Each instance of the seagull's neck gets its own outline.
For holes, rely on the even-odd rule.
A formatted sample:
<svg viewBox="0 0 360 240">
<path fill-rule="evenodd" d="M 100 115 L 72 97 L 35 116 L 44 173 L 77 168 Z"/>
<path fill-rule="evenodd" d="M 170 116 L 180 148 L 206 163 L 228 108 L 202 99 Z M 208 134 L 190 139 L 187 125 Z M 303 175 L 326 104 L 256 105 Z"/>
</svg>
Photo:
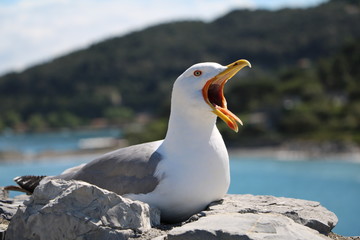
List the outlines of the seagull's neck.
<svg viewBox="0 0 360 240">
<path fill-rule="evenodd" d="M 182 107 L 183 108 L 172 108 L 169 121 L 167 134 L 164 140 L 164 145 L 173 148 L 170 146 L 176 146 L 177 149 L 182 146 L 188 149 L 192 149 L 194 147 L 199 147 L 208 144 L 215 138 L 219 138 L 219 134 L 221 142 L 222 140 L 221 136 L 216 126 L 216 115 L 210 112 L 210 111 L 203 114 L 195 111 L 191 111 L 191 109 Z"/>
</svg>

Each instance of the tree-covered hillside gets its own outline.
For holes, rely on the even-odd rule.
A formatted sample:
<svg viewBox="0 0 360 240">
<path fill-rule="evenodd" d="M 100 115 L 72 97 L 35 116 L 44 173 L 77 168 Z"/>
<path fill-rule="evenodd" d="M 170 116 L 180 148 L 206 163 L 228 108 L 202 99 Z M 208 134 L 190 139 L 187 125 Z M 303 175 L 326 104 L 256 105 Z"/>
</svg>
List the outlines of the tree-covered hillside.
<svg viewBox="0 0 360 240">
<path fill-rule="evenodd" d="M 256 10 L 236 10 L 212 22 L 188 21 L 163 24 L 123 36 L 107 40 L 41 65 L 30 68 L 20 73 L 10 73 L 0 78 L 0 130 L 5 128 L 38 130 L 62 127 L 73 127 L 88 124 L 95 119 L 106 118 L 108 123 L 123 124 L 133 122 L 138 113 L 146 112 L 156 118 L 166 116 L 169 106 L 171 86 L 176 77 L 192 64 L 203 61 L 212 61 L 227 64 L 240 58 L 248 59 L 253 65 L 252 71 L 244 70 L 240 80 L 234 79 L 227 88 L 227 98 L 231 109 L 249 119 L 250 125 L 242 130 L 253 136 L 264 136 L 268 139 L 281 139 L 285 136 L 319 136 L 317 125 L 321 125 L 322 136 L 331 136 L 325 132 L 334 131 L 343 133 L 359 129 L 351 127 L 360 118 L 352 114 L 358 107 L 356 102 L 360 86 L 354 79 L 360 79 L 357 70 L 359 55 L 360 28 L 356 25 L 360 20 L 360 0 L 333 0 L 319 6 L 306 9 L 285 9 L 276 11 Z"/>
</svg>

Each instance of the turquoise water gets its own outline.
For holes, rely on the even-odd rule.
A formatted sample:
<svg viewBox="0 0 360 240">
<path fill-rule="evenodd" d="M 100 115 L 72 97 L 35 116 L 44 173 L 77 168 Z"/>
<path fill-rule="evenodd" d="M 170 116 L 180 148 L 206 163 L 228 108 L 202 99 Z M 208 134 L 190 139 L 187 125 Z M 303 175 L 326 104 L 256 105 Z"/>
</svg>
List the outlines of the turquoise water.
<svg viewBox="0 0 360 240">
<path fill-rule="evenodd" d="M 341 161 L 280 161 L 270 158 L 242 157 L 231 157 L 231 185 L 228 193 L 270 195 L 306 199 L 320 202 L 323 206 L 336 213 L 339 219 L 339 223 L 334 230 L 336 233 L 348 236 L 360 235 L 360 222 L 357 220 L 360 215 L 360 164 Z M 0 185 L 4 185 L 13 184 L 11 179 L 16 176 L 32 174 L 37 175 L 55 175 L 70 167 L 89 161 L 96 156 L 84 156 L 59 159 L 55 160 L 50 158 L 45 161 L 33 163 L 7 163 L 0 164 Z"/>
<path fill-rule="evenodd" d="M 48 151 L 63 152 L 77 150 L 79 149 L 79 140 L 84 139 L 98 137 L 112 137 L 116 138 L 121 136 L 121 130 L 114 128 L 106 128 L 104 129 L 88 130 L 76 131 L 64 130 L 59 132 L 39 133 L 30 133 L 16 134 L 10 131 L 5 132 L 0 135 L 0 151 L 12 151 L 19 152 L 25 154 L 36 154 L 44 151 Z"/>
</svg>

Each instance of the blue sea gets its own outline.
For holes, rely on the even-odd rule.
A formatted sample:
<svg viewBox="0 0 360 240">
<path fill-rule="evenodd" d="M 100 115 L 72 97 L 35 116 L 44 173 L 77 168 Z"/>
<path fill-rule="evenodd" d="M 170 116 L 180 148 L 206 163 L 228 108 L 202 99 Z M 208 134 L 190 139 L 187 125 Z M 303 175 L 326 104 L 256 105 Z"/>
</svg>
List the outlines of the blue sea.
<svg viewBox="0 0 360 240">
<path fill-rule="evenodd" d="M 0 135 L 0 151 L 9 151 L 20 152 L 26 155 L 32 155 L 46 151 L 63 152 L 77 150 L 79 149 L 79 140 L 84 139 L 99 137 L 112 137 L 116 138 L 121 136 L 121 130 L 114 128 L 104 128 L 104 129 L 76 131 L 64 130 L 59 132 L 37 133 L 17 134 L 10 131 L 6 131 Z"/>
<path fill-rule="evenodd" d="M 307 161 L 294 161 L 280 160 L 274 157 L 257 157 L 253 155 L 249 156 L 245 152 L 240 155 L 231 156 L 231 185 L 228 193 L 237 194 L 245 194 L 270 195 L 304 199 L 320 202 L 323 206 L 332 211 L 338 216 L 339 221 L 336 227 L 333 231 L 339 234 L 347 236 L 360 236 L 360 222 L 358 219 L 360 215 L 360 164 L 342 159 L 336 160 L 317 159 L 315 160 L 307 159 Z M 41 161 L 33 162 L 8 162 L 0 163 L 0 186 L 12 184 L 12 178 L 21 175 L 56 175 L 68 168 L 94 159 L 97 155 L 87 155 L 85 156 L 71 156 L 58 158 L 50 157 Z M 60 141 L 58 136 L 55 134 L 50 136 L 46 134 L 42 141 L 40 135 L 36 135 L 36 141 L 31 141 L 31 136 L 26 136 L 18 137 L 21 139 L 27 138 L 27 141 L 23 141 L 18 146 L 18 150 L 26 149 L 26 151 L 37 152 L 47 148 L 41 144 L 49 144 L 56 149 L 59 144 L 59 151 L 63 151 L 66 144 L 73 149 L 76 142 L 73 138 L 79 139 L 78 135 L 73 137 L 66 135 L 65 140 Z M 113 131 L 106 131 L 99 135 L 104 136 L 114 135 Z M 6 136 L 0 136 L 0 149 L 2 148 L 1 144 L 10 141 L 5 141 Z M 93 134 L 88 135 L 80 134 L 80 137 L 94 137 Z M 52 137 L 58 140 L 51 141 Z M 28 145 L 34 145 L 35 149 L 30 146 Z"/>
</svg>

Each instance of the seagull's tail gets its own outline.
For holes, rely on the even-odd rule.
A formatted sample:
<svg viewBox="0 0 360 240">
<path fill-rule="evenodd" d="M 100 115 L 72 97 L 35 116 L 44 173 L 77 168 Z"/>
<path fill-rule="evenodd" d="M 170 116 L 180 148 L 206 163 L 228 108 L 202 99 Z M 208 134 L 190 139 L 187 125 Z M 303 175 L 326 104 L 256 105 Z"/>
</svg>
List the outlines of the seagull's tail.
<svg viewBox="0 0 360 240">
<path fill-rule="evenodd" d="M 28 175 L 26 176 L 21 176 L 14 178 L 14 181 L 20 186 L 7 186 L 3 189 L 8 190 L 24 192 L 28 194 L 32 194 L 37 186 L 39 185 L 41 180 L 47 176 L 34 176 Z"/>
</svg>

